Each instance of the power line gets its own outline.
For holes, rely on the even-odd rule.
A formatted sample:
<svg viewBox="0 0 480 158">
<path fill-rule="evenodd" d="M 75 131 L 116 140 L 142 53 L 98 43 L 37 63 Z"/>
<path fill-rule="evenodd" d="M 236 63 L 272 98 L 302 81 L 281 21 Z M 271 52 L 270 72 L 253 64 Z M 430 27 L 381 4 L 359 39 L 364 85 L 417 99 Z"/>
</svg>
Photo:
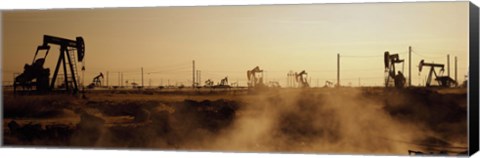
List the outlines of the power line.
<svg viewBox="0 0 480 158">
<path fill-rule="evenodd" d="M 183 69 L 190 69 L 191 67 L 191 65 L 178 65 L 180 66 L 165 67 L 164 67 L 157 69 L 153 69 L 153 71 L 151 72 L 160 71 L 174 70 Z M 152 70 L 151 68 L 150 70 Z"/>
<path fill-rule="evenodd" d="M 385 77 L 357 77 L 353 78 L 342 78 L 342 80 L 358 80 L 359 78 L 363 80 L 364 79 L 368 79 L 366 80 L 371 79 L 382 79 Z"/>
<path fill-rule="evenodd" d="M 346 55 L 341 55 L 341 57 L 354 58 L 374 58 L 383 57 L 383 55 L 374 55 L 368 56 L 364 55 L 366 56 L 360 56 L 350 55 L 344 56 Z"/>
<path fill-rule="evenodd" d="M 151 74 L 166 73 L 170 73 L 185 72 L 191 72 L 191 70 L 189 70 L 185 68 L 186 69 L 174 69 L 170 70 L 158 71 L 148 72 L 144 72 L 147 74 Z"/>
<path fill-rule="evenodd" d="M 145 67 L 143 68 L 149 69 L 153 69 L 161 67 L 162 68 L 169 68 L 183 66 L 191 66 L 191 63 L 189 62 L 181 62 L 183 63 L 170 64 L 166 65 L 162 65 L 154 66 Z"/>
<path fill-rule="evenodd" d="M 428 56 L 417 53 L 416 51 L 412 51 L 414 54 L 427 59 L 438 59 L 446 57 L 444 56 Z"/>
</svg>

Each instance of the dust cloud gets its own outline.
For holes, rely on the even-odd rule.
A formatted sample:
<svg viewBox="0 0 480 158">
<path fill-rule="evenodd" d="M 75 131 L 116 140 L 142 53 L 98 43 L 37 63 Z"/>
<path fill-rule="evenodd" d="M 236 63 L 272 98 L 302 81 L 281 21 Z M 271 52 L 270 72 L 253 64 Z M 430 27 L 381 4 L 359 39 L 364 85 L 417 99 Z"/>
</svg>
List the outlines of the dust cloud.
<svg viewBox="0 0 480 158">
<path fill-rule="evenodd" d="M 4 145 L 38 145 L 132 149 L 186 150 L 208 151 L 306 153 L 377 154 L 407 155 L 409 151 L 462 153 L 467 145 L 466 93 L 445 94 L 434 91 L 419 89 L 348 88 L 326 88 L 324 89 L 286 89 L 255 91 L 244 94 L 186 95 L 175 100 L 163 99 L 152 92 L 146 99 L 143 94 L 98 94 L 103 97 L 88 100 L 69 98 L 39 99 L 43 102 L 36 102 L 29 99 L 14 102 L 10 98 L 6 98 L 4 124 L 12 121 L 48 115 L 53 118 L 70 117 L 73 123 L 62 137 L 55 135 L 48 137 L 36 136 L 29 139 L 17 139 L 25 135 L 18 124 L 9 128 L 4 126 Z M 39 111 L 28 111 L 28 115 L 20 110 L 32 107 L 39 103 L 47 105 L 56 104 L 55 108 L 43 108 Z M 49 133 L 45 128 L 37 128 L 38 132 Z M 119 100 L 115 95 L 125 95 Z M 136 99 L 130 95 L 141 95 Z"/>
<path fill-rule="evenodd" d="M 363 97 L 360 90 L 354 89 L 343 90 L 333 91 L 325 93 L 318 93 L 308 90 L 303 90 L 288 92 L 281 94 L 264 94 L 257 96 L 258 100 L 249 104 L 244 111 L 245 115 L 240 115 L 227 133 L 218 137 L 214 144 L 215 148 L 226 150 L 290 152 L 348 153 L 355 153 L 370 154 L 374 153 L 395 154 L 405 154 L 407 150 L 413 148 L 405 144 L 391 141 L 392 140 L 417 140 L 426 133 L 419 127 L 393 119 L 383 108 L 383 102 Z"/>
</svg>

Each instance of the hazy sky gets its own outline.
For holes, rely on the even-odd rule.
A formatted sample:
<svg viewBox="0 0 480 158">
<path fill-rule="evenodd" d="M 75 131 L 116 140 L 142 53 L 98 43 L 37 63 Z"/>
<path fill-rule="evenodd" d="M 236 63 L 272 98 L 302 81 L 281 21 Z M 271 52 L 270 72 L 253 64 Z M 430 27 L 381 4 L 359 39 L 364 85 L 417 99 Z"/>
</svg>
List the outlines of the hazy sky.
<svg viewBox="0 0 480 158">
<path fill-rule="evenodd" d="M 421 59 L 431 62 L 446 64 L 446 55 L 451 54 L 451 76 L 454 77 L 454 56 L 458 56 L 458 79 L 463 82 L 468 66 L 468 2 L 443 2 L 427 3 L 387 3 L 353 4 L 234 6 L 189 7 L 128 8 L 120 9 L 40 10 L 32 11 L 2 11 L 2 36 L 3 40 L 2 59 L 3 81 L 13 81 L 13 72 L 22 72 L 24 64 L 31 62 L 37 46 L 41 44 L 44 34 L 73 39 L 77 36 L 82 36 L 86 44 L 85 67 L 85 83 L 90 83 L 93 77 L 99 73 L 109 71 L 109 85 L 118 84 L 118 72 L 124 72 L 124 80 L 140 82 L 140 68 L 144 67 L 146 87 L 150 82 L 155 86 L 168 81 L 172 84 L 176 82 L 191 85 L 191 62 L 195 59 L 197 68 L 202 71 L 202 80 L 211 79 L 217 82 L 227 75 L 231 83 L 237 81 L 242 85 L 246 85 L 246 71 L 258 66 L 266 71 L 264 75 L 266 81 L 278 81 L 284 87 L 286 83 L 286 74 L 291 70 L 298 72 L 306 70 L 311 78 L 311 86 L 323 86 L 326 80 L 336 82 L 337 53 L 341 53 L 341 82 L 344 86 L 350 82 L 352 86 L 363 85 L 384 85 L 384 73 L 383 52 L 400 53 L 401 58 L 406 59 L 404 74 L 408 75 L 408 46 L 412 46 L 412 84 L 417 85 L 422 83 L 428 71 L 424 70 L 419 74 L 417 65 Z M 52 74 L 58 58 L 58 47 L 53 46 L 47 58 L 47 64 Z"/>
</svg>

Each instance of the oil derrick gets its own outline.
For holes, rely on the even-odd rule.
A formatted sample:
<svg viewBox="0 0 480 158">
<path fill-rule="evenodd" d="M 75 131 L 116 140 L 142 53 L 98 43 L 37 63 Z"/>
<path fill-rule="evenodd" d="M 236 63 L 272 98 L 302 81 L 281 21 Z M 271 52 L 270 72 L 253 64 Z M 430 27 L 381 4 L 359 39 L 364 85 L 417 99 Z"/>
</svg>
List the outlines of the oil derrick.
<svg viewBox="0 0 480 158">
<path fill-rule="evenodd" d="M 91 89 L 95 87 L 100 87 L 102 86 L 102 82 L 103 78 L 104 78 L 103 73 L 100 73 L 98 76 L 94 77 L 92 83 L 87 86 L 87 88 Z"/>
<path fill-rule="evenodd" d="M 385 73 L 387 73 L 385 81 L 385 87 L 391 87 L 392 85 L 397 88 L 402 88 L 404 87 L 406 82 L 406 78 L 404 76 L 402 71 L 400 71 L 396 72 L 395 65 L 400 63 L 403 64 L 404 62 L 404 60 L 399 58 L 399 55 L 397 54 L 389 54 L 388 50 L 384 53 Z"/>
<path fill-rule="evenodd" d="M 302 71 L 299 73 L 295 73 L 295 77 L 296 81 L 298 84 L 300 88 L 309 88 L 309 84 L 307 80 L 307 75 L 308 75 L 305 71 L 304 69 L 303 71 Z"/>
<path fill-rule="evenodd" d="M 247 71 L 248 85 L 249 89 L 251 87 L 263 87 L 265 86 L 263 82 L 263 70 L 261 70 L 257 65 L 254 69 L 250 70 Z"/>
<path fill-rule="evenodd" d="M 55 83 L 61 64 L 63 68 L 64 90 L 68 92 L 77 93 L 79 89 L 78 84 L 77 60 L 74 58 L 78 58 L 78 62 L 82 62 L 84 57 L 85 51 L 85 46 L 84 41 L 82 37 L 76 37 L 76 40 L 67 39 L 46 35 L 44 35 L 43 40 L 43 45 L 38 46 L 31 65 L 25 64 L 24 68 L 24 72 L 16 77 L 14 81 L 14 92 L 16 92 L 19 85 L 24 91 L 34 91 L 41 92 L 52 91 L 55 87 Z M 50 68 L 43 68 L 45 61 L 50 49 L 50 45 L 56 45 L 60 46 L 60 53 L 58 61 L 56 65 L 54 73 L 51 81 L 49 81 L 50 72 Z M 43 58 L 37 58 L 38 52 L 45 50 L 46 52 Z M 75 50 L 77 55 L 75 57 Z"/>
<path fill-rule="evenodd" d="M 427 63 L 422 60 L 421 60 L 419 64 L 419 72 L 421 72 L 423 67 L 430 67 L 430 69 L 429 73 L 427 77 L 426 83 L 426 87 L 432 87 L 435 85 L 432 85 L 432 78 L 434 74 L 435 79 L 434 79 L 437 83 L 438 86 L 443 87 L 449 87 L 456 86 L 457 84 L 457 82 L 448 76 L 444 76 L 443 74 L 444 70 L 444 64 Z M 435 70 L 435 68 L 440 68 L 439 72 L 437 73 Z"/>
</svg>

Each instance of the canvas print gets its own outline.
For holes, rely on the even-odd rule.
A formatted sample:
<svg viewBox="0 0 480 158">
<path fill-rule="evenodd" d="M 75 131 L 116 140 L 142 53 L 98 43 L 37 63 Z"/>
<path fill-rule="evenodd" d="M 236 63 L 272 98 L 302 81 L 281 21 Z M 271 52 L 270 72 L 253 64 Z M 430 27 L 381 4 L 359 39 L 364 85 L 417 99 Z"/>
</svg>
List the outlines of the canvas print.
<svg viewBox="0 0 480 158">
<path fill-rule="evenodd" d="M 135 149 L 181 151 L 250 152 L 386 155 L 466 155 L 468 150 L 467 98 L 468 72 L 469 2 L 424 2 L 416 3 L 301 4 L 297 5 L 216 6 L 24 10 L 2 10 L 2 141 L 4 146 L 25 147 Z"/>
</svg>

